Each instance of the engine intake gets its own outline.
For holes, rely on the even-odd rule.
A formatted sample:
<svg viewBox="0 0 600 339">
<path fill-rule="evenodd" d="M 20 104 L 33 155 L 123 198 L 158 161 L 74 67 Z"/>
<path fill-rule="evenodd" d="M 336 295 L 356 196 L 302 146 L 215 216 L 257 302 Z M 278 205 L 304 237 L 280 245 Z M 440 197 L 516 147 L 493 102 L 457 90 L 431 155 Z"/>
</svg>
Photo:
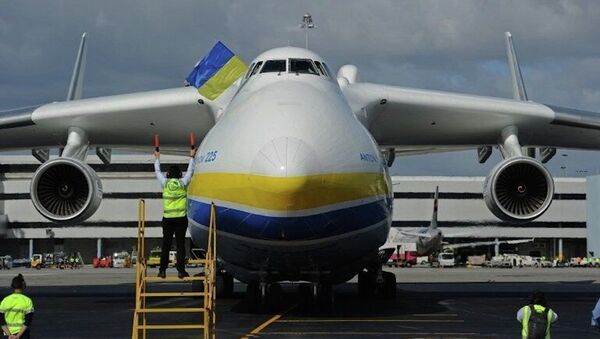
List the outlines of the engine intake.
<svg viewBox="0 0 600 339">
<path fill-rule="evenodd" d="M 525 157 L 513 157 L 500 162 L 491 172 L 486 179 L 484 186 L 484 199 L 491 212 L 502 220 L 516 222 L 525 222 L 533 220 L 543 214 L 551 204 L 554 192 L 554 184 L 552 176 L 542 164 L 533 158 Z"/>
<path fill-rule="evenodd" d="M 58 158 L 42 164 L 34 174 L 30 188 L 32 201 L 36 209 L 46 218 L 55 222 L 75 222 L 87 219 L 98 209 L 102 199 L 102 187 L 101 182 L 94 170 L 86 164 L 71 158 Z"/>
</svg>

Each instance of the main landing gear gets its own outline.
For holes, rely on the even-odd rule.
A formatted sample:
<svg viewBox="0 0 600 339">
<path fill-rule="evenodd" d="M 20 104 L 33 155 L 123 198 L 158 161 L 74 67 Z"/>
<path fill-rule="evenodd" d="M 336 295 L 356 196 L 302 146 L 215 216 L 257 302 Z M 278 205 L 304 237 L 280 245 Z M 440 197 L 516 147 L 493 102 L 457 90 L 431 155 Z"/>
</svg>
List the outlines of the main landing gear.
<svg viewBox="0 0 600 339">
<path fill-rule="evenodd" d="M 368 270 L 358 273 L 358 290 L 360 296 L 367 297 L 378 295 L 383 297 L 386 299 L 392 299 L 396 297 L 396 278 L 394 274 L 390 272 L 383 271 L 380 269 L 375 270 Z"/>
<path fill-rule="evenodd" d="M 279 311 L 283 302 L 283 293 L 281 285 L 277 283 L 251 283 L 247 285 L 245 297 L 245 301 L 248 311 L 254 313 L 259 312 L 257 313 Z"/>
<path fill-rule="evenodd" d="M 284 307 L 283 292 L 281 285 L 278 283 L 251 283 L 247 285 L 245 297 L 245 303 L 248 312 L 255 313 L 268 313 L 281 311 Z M 331 284 L 314 283 L 300 283 L 298 286 L 298 305 L 300 310 L 311 312 L 329 312 L 333 309 L 334 299 L 333 289 Z"/>
<path fill-rule="evenodd" d="M 224 271 L 218 271 L 216 278 L 216 296 L 218 299 L 231 297 L 233 294 L 234 283 L 234 279 L 232 275 Z M 204 282 L 200 280 L 193 280 L 192 283 L 192 292 L 204 292 Z M 194 276 L 202 276 L 205 274 L 201 273 Z"/>
</svg>

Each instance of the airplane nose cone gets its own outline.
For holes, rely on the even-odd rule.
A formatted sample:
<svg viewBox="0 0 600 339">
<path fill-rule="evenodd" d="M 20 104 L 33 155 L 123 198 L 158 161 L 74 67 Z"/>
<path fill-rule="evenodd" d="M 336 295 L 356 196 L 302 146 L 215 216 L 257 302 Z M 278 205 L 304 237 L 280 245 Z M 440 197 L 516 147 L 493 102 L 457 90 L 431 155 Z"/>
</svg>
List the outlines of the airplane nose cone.
<svg viewBox="0 0 600 339">
<path fill-rule="evenodd" d="M 317 153 L 305 142 L 297 138 L 291 137 L 281 137 L 272 140 L 263 146 L 253 160 L 251 167 L 252 174 L 280 177 L 296 177 L 319 173 L 321 169 L 321 165 Z"/>
<path fill-rule="evenodd" d="M 288 201 L 287 207 L 292 208 L 300 194 L 306 191 L 313 184 L 314 178 L 311 179 L 310 175 L 319 174 L 322 168 L 320 160 L 316 151 L 305 142 L 300 139 L 292 137 L 281 137 L 272 140 L 264 145 L 257 154 L 253 160 L 251 167 L 251 179 L 256 187 L 263 191 L 281 195 L 282 201 Z"/>
</svg>

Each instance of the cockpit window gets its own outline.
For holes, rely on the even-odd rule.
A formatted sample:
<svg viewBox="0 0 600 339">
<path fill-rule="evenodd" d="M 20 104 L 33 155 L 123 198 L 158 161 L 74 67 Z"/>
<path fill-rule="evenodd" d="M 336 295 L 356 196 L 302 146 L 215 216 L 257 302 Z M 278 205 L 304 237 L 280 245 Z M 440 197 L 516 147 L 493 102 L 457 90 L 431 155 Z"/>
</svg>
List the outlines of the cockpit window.
<svg viewBox="0 0 600 339">
<path fill-rule="evenodd" d="M 290 61 L 290 72 L 293 73 L 300 74 L 300 73 L 304 74 L 308 74 L 319 75 L 319 73 L 310 59 L 289 59 Z"/>
<path fill-rule="evenodd" d="M 252 71 L 250 75 L 251 76 L 259 72 L 260 67 L 263 63 L 264 62 L 260 61 L 258 62 L 257 62 Z"/>
<path fill-rule="evenodd" d="M 261 71 L 261 73 L 275 72 L 286 72 L 286 60 L 269 60 L 267 61 L 266 61 Z"/>
<path fill-rule="evenodd" d="M 335 78 L 334 75 L 328 66 L 323 62 L 322 64 L 325 69 L 331 78 Z"/>
<path fill-rule="evenodd" d="M 322 75 L 327 76 L 328 76 L 328 75 L 321 63 L 319 61 L 315 61 L 315 64 L 318 69 Z"/>
<path fill-rule="evenodd" d="M 252 63 L 249 67 L 247 72 L 244 78 L 246 79 L 250 76 L 252 71 L 253 71 L 253 66 L 254 68 L 255 63 Z"/>
</svg>

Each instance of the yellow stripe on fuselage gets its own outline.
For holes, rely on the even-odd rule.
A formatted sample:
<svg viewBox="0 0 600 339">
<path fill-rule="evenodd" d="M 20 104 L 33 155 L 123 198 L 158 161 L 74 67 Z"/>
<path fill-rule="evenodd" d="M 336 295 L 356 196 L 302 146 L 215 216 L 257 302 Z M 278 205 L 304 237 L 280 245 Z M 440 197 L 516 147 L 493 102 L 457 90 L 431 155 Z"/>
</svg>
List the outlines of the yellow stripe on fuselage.
<svg viewBox="0 0 600 339">
<path fill-rule="evenodd" d="M 229 173 L 195 173 L 188 191 L 190 196 L 229 202 L 267 210 L 282 211 L 295 211 L 309 209 L 356 200 L 369 197 L 386 195 L 390 192 L 390 188 L 384 175 L 380 173 L 342 173 L 289 177 L 277 177 L 247 174 Z"/>
</svg>

